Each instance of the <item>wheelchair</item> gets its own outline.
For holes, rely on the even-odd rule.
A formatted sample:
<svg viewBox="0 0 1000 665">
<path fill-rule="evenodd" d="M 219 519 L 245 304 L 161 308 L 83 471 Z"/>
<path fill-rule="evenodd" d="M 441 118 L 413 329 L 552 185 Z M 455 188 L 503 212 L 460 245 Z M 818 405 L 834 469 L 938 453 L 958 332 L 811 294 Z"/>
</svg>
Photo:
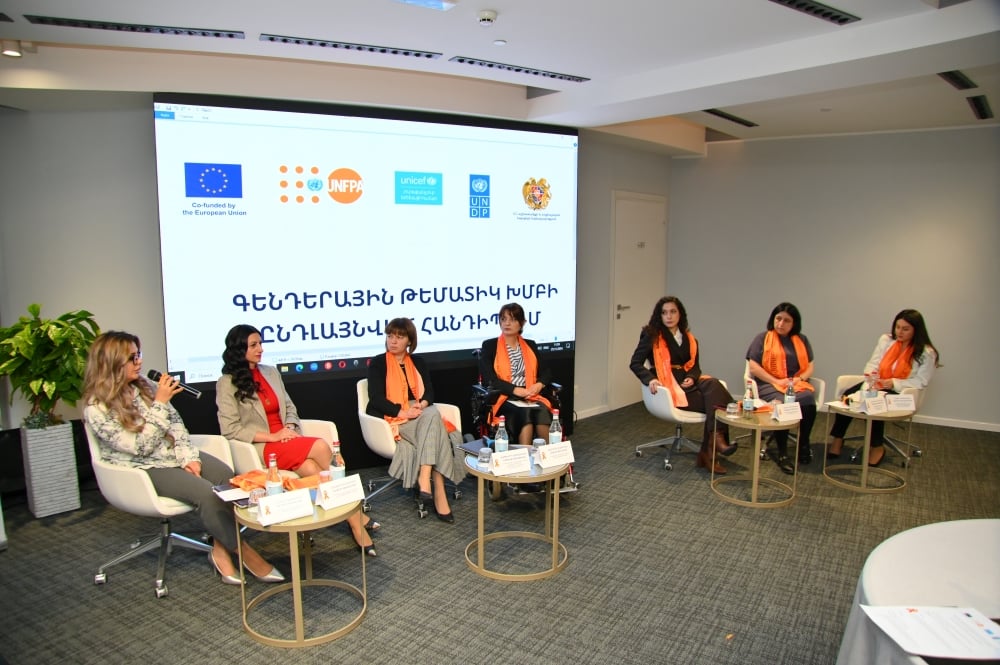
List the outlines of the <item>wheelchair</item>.
<svg viewBox="0 0 1000 665">
<path fill-rule="evenodd" d="M 492 409 L 501 394 L 498 390 L 492 390 L 483 385 L 480 377 L 480 382 L 472 385 L 471 398 L 472 426 L 473 432 L 477 433 L 480 439 L 492 440 L 496 428 L 490 424 L 490 416 Z M 526 489 L 524 485 L 512 485 L 498 481 L 487 481 L 487 486 L 492 500 L 499 500 L 503 495 L 506 486 L 513 495 L 522 495 L 543 491 L 539 489 L 533 491 Z M 571 463 L 567 475 L 563 477 L 559 489 L 559 493 L 576 492 L 580 486 L 574 477 L 573 465 Z M 552 405 L 554 409 L 560 408 L 559 395 L 562 385 L 553 382 L 542 392 Z M 516 435 L 511 433 L 511 438 L 515 441 Z"/>
</svg>

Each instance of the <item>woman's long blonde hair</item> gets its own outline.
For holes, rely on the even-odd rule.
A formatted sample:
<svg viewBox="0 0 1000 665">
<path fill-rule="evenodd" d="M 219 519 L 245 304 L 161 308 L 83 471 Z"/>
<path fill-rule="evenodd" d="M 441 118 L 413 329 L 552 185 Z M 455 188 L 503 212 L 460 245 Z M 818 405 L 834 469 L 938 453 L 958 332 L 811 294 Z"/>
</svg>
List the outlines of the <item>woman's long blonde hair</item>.
<svg viewBox="0 0 1000 665">
<path fill-rule="evenodd" d="M 127 381 L 126 366 L 131 360 L 131 344 L 135 343 L 136 349 L 141 349 L 141 343 L 138 337 L 130 333 L 119 331 L 107 331 L 96 338 L 89 351 L 84 378 L 83 398 L 85 404 L 99 403 L 105 406 L 110 413 L 116 416 L 127 430 L 137 432 L 141 431 L 145 422 L 133 403 L 132 387 L 138 388 L 143 401 L 148 405 L 152 403 L 155 395 L 151 386 L 142 376 L 132 382 Z"/>
</svg>

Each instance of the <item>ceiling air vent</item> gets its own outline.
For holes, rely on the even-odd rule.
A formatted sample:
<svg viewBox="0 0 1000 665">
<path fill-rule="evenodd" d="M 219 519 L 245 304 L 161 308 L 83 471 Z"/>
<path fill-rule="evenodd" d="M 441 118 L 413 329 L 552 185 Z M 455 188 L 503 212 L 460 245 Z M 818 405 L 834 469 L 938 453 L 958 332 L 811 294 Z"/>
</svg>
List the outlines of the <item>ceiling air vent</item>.
<svg viewBox="0 0 1000 665">
<path fill-rule="evenodd" d="M 441 57 L 442 53 L 428 52 L 404 48 L 362 44 L 297 37 L 266 34 L 261 33 L 260 41 L 344 50 L 428 59 L 436 59 Z"/>
<path fill-rule="evenodd" d="M 839 25 L 844 25 L 862 20 L 861 18 L 820 3 L 807 0 L 771 0 L 771 1 L 784 6 L 807 14 L 814 17 Z"/>
<path fill-rule="evenodd" d="M 717 109 L 705 109 L 704 112 L 712 115 L 746 127 L 755 127 L 760 126 L 756 123 L 751 121 Z"/>
<path fill-rule="evenodd" d="M 938 76 L 958 90 L 965 90 L 979 87 L 962 72 L 958 70 L 949 71 L 938 73 Z"/>
<path fill-rule="evenodd" d="M 95 29 L 131 33 L 206 37 L 228 39 L 245 39 L 245 34 L 241 31 L 223 30 L 137 24 L 131 24 L 83 19 L 74 19 L 29 15 L 24 16 L 31 24 L 65 27 Z"/>
<path fill-rule="evenodd" d="M 515 73 L 527 74 L 540 77 L 571 82 L 585 82 L 591 79 L 579 76 L 553 72 L 521 66 L 489 61 L 462 56 L 453 56 L 449 61 L 454 62 Z"/>
<path fill-rule="evenodd" d="M 972 109 L 977 119 L 981 120 L 992 119 L 994 116 L 986 96 L 984 95 L 967 97 L 967 101 Z"/>
</svg>

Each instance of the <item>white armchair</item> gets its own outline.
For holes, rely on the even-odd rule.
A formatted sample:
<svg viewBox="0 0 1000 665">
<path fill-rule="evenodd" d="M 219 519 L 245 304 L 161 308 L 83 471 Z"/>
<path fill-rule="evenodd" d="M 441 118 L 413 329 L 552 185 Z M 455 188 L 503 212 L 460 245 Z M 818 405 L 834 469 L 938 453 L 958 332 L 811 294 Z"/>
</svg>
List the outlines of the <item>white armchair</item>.
<svg viewBox="0 0 1000 665">
<path fill-rule="evenodd" d="M 147 539 L 137 539 L 129 550 L 100 566 L 94 578 L 95 584 L 104 584 L 107 580 L 106 568 L 156 549 L 159 554 L 155 587 L 155 596 L 160 599 L 168 594 L 165 578 L 166 560 L 173 545 L 208 553 L 212 548 L 207 542 L 191 538 L 172 532 L 169 518 L 193 511 L 193 506 L 173 499 L 158 496 L 146 471 L 112 464 L 102 461 L 97 437 L 89 425 L 84 423 L 95 476 L 102 494 L 109 504 L 122 511 L 135 515 L 159 518 L 160 530 L 157 536 Z M 218 435 L 191 435 L 191 441 L 196 446 L 232 467 L 229 445 L 224 438 Z"/>
<path fill-rule="evenodd" d="M 389 424 L 384 418 L 376 417 L 366 413 L 369 400 L 367 379 L 360 379 L 357 384 L 358 412 L 359 422 L 366 445 L 379 456 L 391 460 L 394 456 L 397 444 Z M 401 481 L 390 476 L 369 479 L 367 483 L 369 493 L 363 502 L 363 510 L 367 512 L 370 508 L 370 500 Z M 461 413 L 457 406 L 445 403 L 435 402 L 438 411 L 461 431 Z M 418 514 L 422 517 L 426 516 L 427 512 L 418 502 Z M 456 499 L 462 495 L 459 489 L 455 487 L 454 494 Z"/>
<path fill-rule="evenodd" d="M 265 470 L 266 466 L 263 459 L 264 443 L 253 443 L 230 439 L 228 443 L 231 452 L 234 470 L 238 475 L 254 470 Z M 322 438 L 329 443 L 339 440 L 339 435 L 335 424 L 331 421 L 326 420 L 305 419 L 301 421 L 303 436 Z M 287 470 L 280 470 L 281 475 L 296 478 L 300 477 L 293 471 Z"/>
</svg>

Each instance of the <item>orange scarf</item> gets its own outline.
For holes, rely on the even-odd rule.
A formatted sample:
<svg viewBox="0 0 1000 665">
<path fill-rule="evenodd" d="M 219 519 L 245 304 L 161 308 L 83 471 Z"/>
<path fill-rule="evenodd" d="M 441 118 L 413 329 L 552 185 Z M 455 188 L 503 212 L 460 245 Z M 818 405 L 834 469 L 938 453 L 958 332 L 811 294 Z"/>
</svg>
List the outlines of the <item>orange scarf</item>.
<svg viewBox="0 0 1000 665">
<path fill-rule="evenodd" d="M 682 407 L 689 405 L 685 394 L 673 375 L 668 345 L 662 335 L 658 335 L 653 345 L 653 351 L 654 367 L 657 378 L 671 393 L 675 406 Z M 681 367 L 686 373 L 694 366 L 697 355 L 697 341 L 689 331 L 685 333 L 689 341 L 690 347 L 690 359 Z"/>
<path fill-rule="evenodd" d="M 497 342 L 497 350 L 494 361 L 494 372 L 498 378 L 509 383 L 513 380 L 510 359 L 507 346 L 504 337 L 500 335 Z M 525 386 L 534 385 L 537 381 L 538 366 L 537 359 L 530 347 L 519 334 L 517 338 L 521 353 L 525 371 Z M 507 395 L 500 395 L 493 407 L 491 413 L 491 423 L 495 425 L 501 405 L 507 400 Z M 543 405 L 551 411 L 552 407 L 550 401 L 539 395 L 523 398 L 525 401 L 537 402 Z"/>
<path fill-rule="evenodd" d="M 406 354 L 403 361 L 403 368 L 400 367 L 394 356 L 386 352 L 386 397 L 390 402 L 400 404 L 405 408 L 409 405 L 411 386 L 417 401 L 422 400 L 425 390 L 421 375 L 417 370 L 410 355 Z M 410 419 L 387 415 L 383 418 L 389 423 L 395 440 L 400 440 L 399 425 L 408 421 Z M 457 429 L 454 425 L 442 417 L 446 429 L 449 433 Z"/>
<path fill-rule="evenodd" d="M 771 330 L 766 333 L 764 341 L 764 350 L 761 364 L 764 369 L 773 376 L 779 379 L 788 378 L 787 361 L 784 347 L 781 342 L 779 334 Z M 801 372 L 809 365 L 808 355 L 805 344 L 798 335 L 793 335 L 791 338 Z M 813 392 L 814 388 L 809 382 L 795 377 L 790 378 L 795 378 L 794 387 L 795 392 L 808 391 Z M 785 392 L 782 388 L 774 384 L 770 384 L 779 392 Z"/>
<path fill-rule="evenodd" d="M 905 348 L 897 340 L 887 349 L 879 365 L 879 377 L 883 379 L 896 378 L 901 379 L 905 379 L 909 377 L 912 369 L 912 364 L 913 344 L 908 344 Z"/>
</svg>

